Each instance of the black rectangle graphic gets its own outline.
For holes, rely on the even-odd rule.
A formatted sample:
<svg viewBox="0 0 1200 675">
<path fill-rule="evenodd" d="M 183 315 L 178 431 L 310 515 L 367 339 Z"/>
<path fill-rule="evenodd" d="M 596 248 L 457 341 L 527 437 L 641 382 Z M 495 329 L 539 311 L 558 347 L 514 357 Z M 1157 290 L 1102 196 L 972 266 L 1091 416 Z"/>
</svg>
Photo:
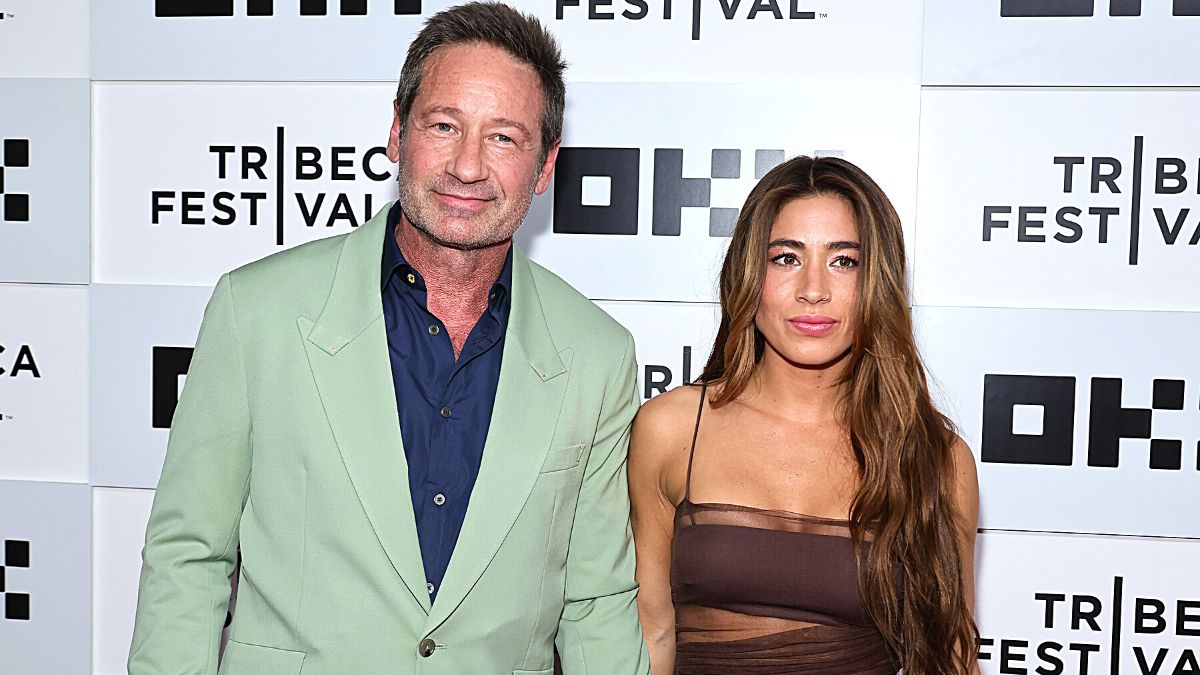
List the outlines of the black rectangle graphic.
<svg viewBox="0 0 1200 675">
<path fill-rule="evenodd" d="M 1094 0 L 1001 0 L 1001 17 L 1089 17 L 1094 15 Z"/>
<path fill-rule="evenodd" d="M 178 17 L 233 16 L 234 10 L 233 0 L 155 0 L 155 17 Z"/>
</svg>

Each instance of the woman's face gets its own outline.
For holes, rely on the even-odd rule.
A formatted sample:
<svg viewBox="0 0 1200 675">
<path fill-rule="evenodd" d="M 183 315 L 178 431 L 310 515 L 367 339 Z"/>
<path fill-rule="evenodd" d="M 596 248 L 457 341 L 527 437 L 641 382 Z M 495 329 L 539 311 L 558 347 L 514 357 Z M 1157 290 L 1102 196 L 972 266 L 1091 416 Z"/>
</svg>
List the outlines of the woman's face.
<svg viewBox="0 0 1200 675">
<path fill-rule="evenodd" d="M 810 367 L 827 366 L 841 358 L 850 348 L 854 335 L 854 313 L 860 249 L 857 229 L 850 205 L 841 198 L 823 195 L 793 200 L 784 205 L 772 226 L 767 253 L 767 267 L 761 300 L 755 318 L 757 328 L 765 338 L 765 350 L 794 365 Z"/>
</svg>

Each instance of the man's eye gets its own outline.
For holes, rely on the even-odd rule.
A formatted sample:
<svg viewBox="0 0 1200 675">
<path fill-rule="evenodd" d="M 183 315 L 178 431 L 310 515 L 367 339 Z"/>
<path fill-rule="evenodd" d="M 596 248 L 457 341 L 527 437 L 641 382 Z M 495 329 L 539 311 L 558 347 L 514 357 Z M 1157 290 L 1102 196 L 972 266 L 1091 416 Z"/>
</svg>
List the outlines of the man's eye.
<svg viewBox="0 0 1200 675">
<path fill-rule="evenodd" d="M 511 143 L 515 143 L 515 141 L 510 137 L 506 135 L 502 134 L 498 134 L 496 138 L 499 141 L 506 144 Z"/>
<path fill-rule="evenodd" d="M 448 132 L 452 131 L 453 127 L 448 123 L 443 122 L 439 122 L 434 125 L 435 129 L 442 132 Z"/>
</svg>

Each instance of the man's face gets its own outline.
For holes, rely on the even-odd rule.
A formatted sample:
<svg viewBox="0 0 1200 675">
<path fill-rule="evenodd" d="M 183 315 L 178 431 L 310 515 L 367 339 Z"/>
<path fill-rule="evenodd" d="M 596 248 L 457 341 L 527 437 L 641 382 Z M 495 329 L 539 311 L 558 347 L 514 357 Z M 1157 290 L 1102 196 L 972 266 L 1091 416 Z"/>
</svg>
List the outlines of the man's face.
<svg viewBox="0 0 1200 675">
<path fill-rule="evenodd" d="M 439 47 L 425 63 L 423 79 L 406 123 L 402 125 L 398 115 L 394 119 L 387 149 L 389 158 L 400 163 L 399 180 L 401 206 L 410 223 L 440 245 L 463 249 L 478 249 L 509 240 L 527 213 L 534 194 L 541 194 L 548 188 L 558 148 L 557 142 L 542 161 L 540 125 L 543 96 L 537 75 L 530 66 L 520 63 L 503 50 L 490 45 L 475 43 Z"/>
</svg>

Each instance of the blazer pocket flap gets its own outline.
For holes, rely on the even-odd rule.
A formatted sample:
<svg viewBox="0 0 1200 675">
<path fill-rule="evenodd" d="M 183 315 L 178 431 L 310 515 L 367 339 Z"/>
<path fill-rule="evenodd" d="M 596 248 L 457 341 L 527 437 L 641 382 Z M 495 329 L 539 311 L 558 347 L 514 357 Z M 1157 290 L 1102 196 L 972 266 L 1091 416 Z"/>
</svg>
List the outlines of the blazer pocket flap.
<svg viewBox="0 0 1200 675">
<path fill-rule="evenodd" d="M 259 674 L 266 675 L 296 675 L 300 673 L 306 654 L 302 652 L 280 649 L 228 640 L 219 669 L 219 675 Z"/>
<path fill-rule="evenodd" d="M 580 463 L 581 457 L 586 444 L 582 443 L 577 443 L 570 446 L 552 449 L 548 451 L 546 458 L 540 470 L 541 473 L 545 473 L 565 470 L 573 468 Z"/>
</svg>

